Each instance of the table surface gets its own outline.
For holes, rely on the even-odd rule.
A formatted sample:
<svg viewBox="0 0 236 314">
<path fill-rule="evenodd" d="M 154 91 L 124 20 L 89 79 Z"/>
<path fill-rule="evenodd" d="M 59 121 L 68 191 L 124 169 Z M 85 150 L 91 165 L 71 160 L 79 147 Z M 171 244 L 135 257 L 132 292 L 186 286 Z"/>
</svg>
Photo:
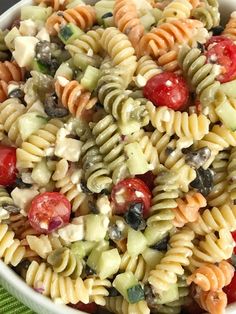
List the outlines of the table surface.
<svg viewBox="0 0 236 314">
<path fill-rule="evenodd" d="M 0 14 L 7 10 L 8 8 L 12 6 L 18 2 L 18 0 L 0 0 Z"/>
</svg>

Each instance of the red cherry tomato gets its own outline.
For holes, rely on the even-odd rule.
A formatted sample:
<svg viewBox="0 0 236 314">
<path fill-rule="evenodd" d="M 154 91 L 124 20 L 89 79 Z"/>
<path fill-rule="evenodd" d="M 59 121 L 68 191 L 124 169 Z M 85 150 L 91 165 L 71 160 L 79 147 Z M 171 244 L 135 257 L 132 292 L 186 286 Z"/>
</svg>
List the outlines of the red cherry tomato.
<svg viewBox="0 0 236 314">
<path fill-rule="evenodd" d="M 205 45 L 206 48 L 210 48 L 208 47 L 212 45 L 212 44 L 216 44 L 224 42 L 228 42 L 232 43 L 232 40 L 226 37 L 219 35 L 221 36 L 213 36 L 209 39 Z"/>
<path fill-rule="evenodd" d="M 72 307 L 79 310 L 83 311 L 87 313 L 96 314 L 98 311 L 98 307 L 96 303 L 93 303 L 85 304 L 81 302 L 78 303 L 74 305 L 71 305 L 71 307 Z"/>
<path fill-rule="evenodd" d="M 151 101 L 157 106 L 166 106 L 174 110 L 182 110 L 186 107 L 189 97 L 189 89 L 183 77 L 174 73 L 170 72 L 163 72 L 149 79 L 143 91 L 145 97 Z"/>
<path fill-rule="evenodd" d="M 223 36 L 223 39 L 219 39 L 213 42 L 212 45 L 208 45 L 208 50 L 206 53 L 208 63 L 213 63 L 221 66 L 221 73 L 218 75 L 217 80 L 218 80 L 222 83 L 224 83 L 233 80 L 236 76 L 236 46 L 232 40 L 228 39 L 226 40 Z"/>
<path fill-rule="evenodd" d="M 115 213 L 117 214 L 121 214 L 125 213 L 128 209 L 128 208 L 131 203 L 135 203 L 142 202 L 144 206 L 144 209 L 143 216 L 146 217 L 148 216 L 150 205 L 151 207 L 151 193 L 147 185 L 141 180 L 137 178 L 129 178 L 121 181 L 113 187 L 111 195 L 111 198 L 115 208 Z"/>
<path fill-rule="evenodd" d="M 46 192 L 39 195 L 34 198 L 32 202 L 28 213 L 28 217 L 31 225 L 36 231 L 47 234 L 52 232 L 68 223 L 70 218 L 71 210 L 71 205 L 65 196 L 58 192 Z"/>
<path fill-rule="evenodd" d="M 7 186 L 12 185 L 15 181 L 17 172 L 16 165 L 16 148 L 12 147 L 4 146 L 0 146 L 0 185 Z"/>
<path fill-rule="evenodd" d="M 236 231 L 235 231 L 231 233 L 236 244 Z M 236 246 L 235 244 L 234 250 L 234 254 L 236 254 Z"/>
<path fill-rule="evenodd" d="M 236 273 L 235 271 L 234 276 L 230 284 L 223 289 L 226 294 L 227 294 L 228 302 L 229 304 L 235 302 L 236 302 Z"/>
<path fill-rule="evenodd" d="M 146 172 L 147 173 L 141 175 L 137 175 L 136 177 L 141 180 L 147 185 L 151 192 L 152 189 L 153 191 L 154 186 L 154 182 L 155 176 L 152 171 L 150 171 Z"/>
</svg>

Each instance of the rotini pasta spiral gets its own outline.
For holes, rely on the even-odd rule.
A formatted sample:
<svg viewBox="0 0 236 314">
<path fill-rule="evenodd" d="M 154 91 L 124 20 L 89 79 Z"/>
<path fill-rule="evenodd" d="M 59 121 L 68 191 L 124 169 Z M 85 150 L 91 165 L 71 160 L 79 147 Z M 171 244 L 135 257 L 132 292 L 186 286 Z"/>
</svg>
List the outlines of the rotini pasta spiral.
<svg viewBox="0 0 236 314">
<path fill-rule="evenodd" d="M 152 198 L 150 211 L 152 215 L 147 221 L 147 225 L 150 225 L 159 221 L 164 220 L 168 220 L 172 221 L 174 218 L 174 212 L 171 210 L 177 206 L 176 199 L 179 195 L 178 175 L 174 172 L 168 171 L 159 172 L 159 173 L 154 182 L 154 188 L 152 192 L 153 198 Z"/>
<path fill-rule="evenodd" d="M 230 153 L 229 164 L 228 162 L 227 173 L 228 173 L 227 178 L 228 184 L 227 186 L 229 194 L 230 199 L 233 203 L 236 199 L 236 182 L 235 178 L 236 174 L 236 148 L 233 148 Z"/>
<path fill-rule="evenodd" d="M 97 285 L 96 279 L 90 278 L 83 281 L 79 276 L 76 280 L 73 280 L 69 277 L 64 277 L 59 275 L 50 268 L 44 263 L 39 265 L 37 262 L 33 261 L 30 265 L 27 271 L 26 276 L 26 281 L 29 286 L 33 287 L 38 290 L 42 291 L 42 294 L 46 296 L 50 296 L 53 300 L 60 299 L 66 304 L 70 303 L 75 304 L 80 301 L 86 304 L 90 302 L 90 298 L 93 294 L 93 290 Z M 103 287 L 104 289 L 100 290 L 100 298 L 108 295 L 108 291 Z M 110 282 L 104 279 L 103 283 L 108 287 L 110 286 Z M 99 297 L 99 294 L 96 295 Z"/>
<path fill-rule="evenodd" d="M 138 60 L 137 67 L 135 74 L 136 76 L 140 75 L 144 77 L 147 80 L 151 79 L 154 76 L 161 73 L 162 71 L 158 66 L 154 60 L 149 56 L 143 56 Z"/>
<path fill-rule="evenodd" d="M 113 62 L 114 66 L 119 66 L 125 68 L 125 74 L 124 79 L 127 85 L 131 82 L 132 78 L 137 66 L 136 56 L 135 55 L 135 51 L 131 44 L 126 35 L 122 33 L 117 29 L 113 27 L 109 27 L 103 32 L 101 40 L 101 44 L 110 56 Z"/>
<path fill-rule="evenodd" d="M 190 258 L 190 262 L 189 269 L 193 272 L 196 268 L 200 267 L 205 263 L 218 263 L 222 261 L 222 260 L 226 260 L 230 258 L 232 254 L 234 246 L 234 241 L 230 232 L 227 227 L 227 229 L 220 229 L 217 235 L 212 232 L 206 235 L 204 239 L 199 242 L 198 244 L 193 247 L 193 254 Z"/>
<path fill-rule="evenodd" d="M 124 81 L 122 77 L 124 73 L 123 70 L 118 69 L 120 68 L 115 69 L 106 69 L 102 71 L 102 75 L 98 83 L 98 90 L 99 88 L 98 96 L 100 101 L 104 106 L 105 111 L 113 115 L 113 116 L 118 122 L 120 126 L 126 126 L 131 122 L 133 122 L 141 126 L 148 125 L 149 121 L 148 113 L 145 106 L 140 99 L 134 99 L 128 96 L 123 87 L 124 85 Z"/>
<path fill-rule="evenodd" d="M 206 63 L 207 59 L 202 53 L 200 49 L 196 48 L 191 48 L 187 45 L 183 45 L 180 49 L 178 57 L 178 61 L 181 69 L 189 81 L 191 86 L 196 92 L 200 99 L 200 101 L 203 106 L 207 106 L 209 102 L 214 101 L 215 95 L 219 89 L 220 85 L 220 82 L 216 81 L 217 72 L 216 71 L 216 65 L 208 63 Z"/>
<path fill-rule="evenodd" d="M 213 208 L 209 210 L 209 209 L 204 210 L 203 212 L 198 218 L 195 222 L 189 224 L 189 227 L 198 235 L 204 236 L 211 232 L 218 231 L 223 228 L 225 228 L 231 231 L 232 231 L 236 230 L 236 206 L 232 205 L 230 206 L 226 204 L 218 208 L 217 207 L 213 207 Z"/>
<path fill-rule="evenodd" d="M 197 293 L 197 297 L 195 298 L 198 303 L 203 309 L 212 314 L 221 314 L 225 313 L 225 309 L 227 305 L 227 295 L 221 290 L 217 290 L 219 291 L 210 291 L 208 292 L 200 291 Z"/>
<path fill-rule="evenodd" d="M 19 168 L 33 168 L 36 163 L 41 162 L 42 158 L 46 156 L 45 150 L 51 146 L 55 144 L 56 139 L 56 135 L 58 131 L 63 125 L 62 121 L 55 119 L 51 119 L 47 124 L 37 131 L 31 135 L 30 135 L 28 139 L 22 143 L 21 148 L 17 148 L 17 162 Z"/>
<path fill-rule="evenodd" d="M 82 148 L 82 160 L 83 168 L 85 172 L 85 179 L 87 183 L 87 186 L 89 190 L 95 193 L 99 193 L 103 190 L 110 190 L 112 182 L 112 180 L 110 177 L 110 172 L 107 166 L 104 164 L 102 156 L 99 151 L 99 149 L 96 144 L 94 139 L 90 138 L 84 144 Z"/>
<path fill-rule="evenodd" d="M 171 20 L 172 19 L 186 19 L 190 17 L 191 11 L 193 7 L 192 7 L 191 3 L 187 0 L 176 0 L 172 1 L 165 7 L 163 11 L 162 18 L 159 23 L 163 23 Z"/>
<path fill-rule="evenodd" d="M 68 109 L 72 115 L 78 118 L 79 117 L 84 113 L 84 111 L 91 109 L 96 103 L 97 102 L 97 98 L 95 97 L 91 97 L 91 92 L 87 91 L 84 87 L 75 80 L 69 82 L 64 86 L 61 85 L 59 80 L 58 79 L 55 83 L 55 90 L 57 95 L 61 100 L 62 103 L 64 107 L 68 108 Z"/>
<path fill-rule="evenodd" d="M 18 99 L 12 98 L 7 100 L 2 103 L 0 103 L 0 124 L 2 124 L 5 132 L 7 133 L 10 140 L 18 146 L 20 145 L 22 141 L 21 137 L 19 133 L 18 125 L 17 121 L 20 116 L 25 113 L 25 109 L 24 105 L 21 104 Z"/>
<path fill-rule="evenodd" d="M 221 289 L 230 283 L 233 277 L 234 273 L 234 268 L 231 264 L 226 261 L 221 261 L 218 265 L 210 264 L 205 264 L 203 265 L 199 268 L 194 271 L 192 275 L 188 277 L 187 282 L 189 285 L 193 283 L 197 285 L 204 291 L 216 291 Z"/>
<path fill-rule="evenodd" d="M 51 234 L 49 235 L 42 235 L 38 236 L 32 235 L 28 235 L 26 236 L 26 240 L 31 250 L 36 252 L 39 256 L 45 259 L 47 258 L 49 254 L 55 250 L 62 248 L 65 244 L 65 243 L 60 237 L 56 237 Z"/>
<path fill-rule="evenodd" d="M 66 175 L 69 169 L 69 164 L 67 160 L 66 159 L 62 159 L 56 163 L 54 170 L 53 168 L 54 172 L 52 176 L 52 180 L 54 181 L 58 181 L 63 179 Z"/>
<path fill-rule="evenodd" d="M 83 266 L 82 261 L 75 256 L 70 249 L 63 247 L 55 250 L 49 254 L 47 258 L 47 262 L 51 265 L 54 271 L 62 276 L 66 277 L 70 276 L 73 280 L 74 279 L 78 278 L 81 274 L 83 269 Z"/>
<path fill-rule="evenodd" d="M 164 71 L 173 72 L 180 72 L 180 71 L 177 59 L 178 57 L 178 47 L 174 47 L 172 50 L 164 54 L 157 59 L 157 61 L 158 65 L 162 67 Z"/>
<path fill-rule="evenodd" d="M 157 57 L 173 49 L 176 44 L 182 44 L 188 42 L 190 38 L 194 36 L 194 32 L 199 28 L 203 26 L 201 22 L 199 21 L 188 19 L 176 19 L 178 20 L 173 20 L 169 22 L 162 24 L 156 28 L 153 28 L 152 31 L 144 35 L 140 41 L 140 50 L 144 54 L 153 55 L 151 56 Z"/>
<path fill-rule="evenodd" d="M 104 161 L 112 173 L 113 182 L 117 182 L 121 180 L 127 172 L 126 158 L 124 154 L 124 144 L 122 143 L 122 139 L 121 134 L 116 123 L 115 123 L 114 119 L 111 115 L 107 115 L 101 120 L 93 127 L 92 132 L 95 137 L 96 144 L 98 145 L 100 152 L 104 157 Z"/>
<path fill-rule="evenodd" d="M 227 23 L 223 33 L 223 35 L 233 40 L 234 42 L 236 39 L 236 20 L 235 13 L 234 11 L 231 15 L 231 17 L 228 23 Z"/>
<path fill-rule="evenodd" d="M 113 313 L 119 314 L 123 313 L 121 314 L 148 314 L 150 313 L 150 309 L 148 307 L 146 302 L 145 301 L 141 301 L 137 303 L 133 304 L 128 303 L 123 297 L 107 297 L 106 300 L 106 306 L 105 304 L 106 309 L 107 309 Z"/>
<path fill-rule="evenodd" d="M 138 281 L 143 281 L 143 282 L 147 281 L 148 274 L 150 270 L 150 268 L 146 263 L 142 255 L 136 256 L 130 256 L 127 251 L 121 257 L 120 272 L 130 271 L 134 274 Z"/>
<path fill-rule="evenodd" d="M 198 217 L 198 213 L 199 209 L 206 206 L 207 204 L 206 200 L 202 194 L 193 192 L 190 192 L 185 195 L 184 199 L 179 198 L 176 202 L 177 202 L 177 207 L 173 209 L 173 210 L 175 214 L 175 218 L 173 222 L 176 227 L 182 227 L 187 223 L 196 221 Z"/>
<path fill-rule="evenodd" d="M 219 25 L 220 19 L 220 14 L 218 8 L 216 7 L 211 6 L 207 5 L 208 6 L 200 7 L 199 7 L 193 10 L 191 14 L 193 18 L 195 18 L 201 21 L 206 29 L 210 30 L 210 29 Z"/>
<path fill-rule="evenodd" d="M 82 191 L 80 184 L 82 177 L 82 171 L 77 169 L 72 170 L 74 169 L 70 168 L 65 177 L 59 179 L 56 183 L 56 188 L 59 189 L 60 193 L 64 194 L 71 203 L 72 205 L 72 211 L 75 212 L 80 206 L 84 200 L 86 196 Z"/>
<path fill-rule="evenodd" d="M 14 206 L 14 204 L 13 200 L 10 196 L 7 191 L 4 187 L 0 185 L 0 224 L 2 220 L 5 220 L 9 218 L 10 214 L 6 207 L 6 209 L 5 210 L 5 206 L 12 206 L 13 210 L 15 208 L 17 211 L 17 207 Z"/>
<path fill-rule="evenodd" d="M 6 264 L 12 264 L 10 265 L 16 266 L 21 262 L 24 257 L 25 253 L 25 248 L 21 245 L 19 240 L 14 238 L 15 235 L 13 231 L 10 231 L 8 225 L 4 224 L 0 224 L 0 257 L 4 262 Z"/>
<path fill-rule="evenodd" d="M 186 228 L 184 228 L 171 236 L 169 243 L 170 248 L 167 251 L 165 255 L 161 260 L 159 264 L 150 273 L 148 280 L 153 287 L 157 294 L 162 294 L 169 289 L 170 285 L 177 282 L 177 275 L 183 275 L 184 271 L 183 266 L 189 266 L 189 259 L 192 254 L 192 250 L 193 246 L 192 241 L 194 238 L 194 232 Z"/>
<path fill-rule="evenodd" d="M 200 148 L 204 147 L 208 147 L 211 151 L 211 156 L 205 164 L 204 167 L 206 169 L 209 167 L 214 160 L 218 153 L 223 150 L 228 148 L 230 145 L 234 147 L 236 146 L 236 132 L 230 130 L 223 125 L 222 126 L 218 125 L 214 125 L 210 132 L 207 134 L 199 141 L 197 146 Z"/>
<path fill-rule="evenodd" d="M 228 165 L 230 152 L 226 151 L 221 151 L 216 157 L 212 165 L 212 170 L 214 171 L 213 184 L 213 188 L 210 193 L 207 197 L 208 204 L 213 207 L 214 206 L 221 206 L 225 204 L 226 204 L 229 199 L 229 195 L 227 183 L 227 167 Z"/>
<path fill-rule="evenodd" d="M 116 26 L 117 26 L 120 31 L 127 35 L 130 41 L 135 49 L 138 48 L 139 40 L 143 37 L 145 29 L 139 18 L 139 16 L 135 3 L 131 0 L 115 0 L 115 4 L 113 13 Z"/>
<path fill-rule="evenodd" d="M 19 213 L 15 213 L 17 214 L 12 214 L 7 222 L 11 227 L 11 230 L 14 231 L 15 235 L 18 239 L 23 240 L 25 239 L 27 235 L 38 235 L 38 232 L 34 229 L 31 226 L 29 221 L 26 217 Z"/>
<path fill-rule="evenodd" d="M 60 11 L 56 12 L 49 17 L 46 22 L 46 28 L 50 35 L 56 35 L 60 29 L 60 27 L 61 27 L 68 23 L 72 23 L 76 25 L 80 28 L 84 30 L 85 30 L 92 27 L 96 21 L 96 14 L 94 8 L 88 5 L 83 6 L 79 5 L 78 6 L 64 11 Z"/>
<path fill-rule="evenodd" d="M 63 10 L 64 10 L 68 2 L 68 0 L 61 1 L 59 0 L 35 0 L 37 4 L 44 6 L 48 6 L 52 7 L 54 11 Z"/>
<path fill-rule="evenodd" d="M 8 85 L 5 81 L 1 80 L 0 81 L 0 102 L 2 102 L 6 100 L 7 99 L 8 91 Z"/>
<path fill-rule="evenodd" d="M 156 107 L 151 103 L 147 103 L 147 109 L 149 113 L 151 122 L 154 127 L 159 131 L 163 133 L 165 132 L 169 135 L 177 134 L 176 135 L 181 138 L 183 137 L 195 140 L 199 140 L 203 138 L 209 131 L 209 126 L 210 122 L 207 117 L 202 114 L 199 115 L 195 114 L 188 115 L 188 112 L 183 112 L 175 111 L 166 107 Z"/>
<path fill-rule="evenodd" d="M 18 82 L 23 80 L 24 76 L 24 70 L 17 65 L 16 62 L 12 62 L 6 61 L 4 62 L 0 62 L 0 80 L 2 80 L 6 82 L 14 81 Z"/>
<path fill-rule="evenodd" d="M 100 42 L 101 37 L 104 31 L 102 28 L 99 28 L 94 30 L 90 30 L 86 33 L 82 35 L 81 35 L 79 39 L 77 39 L 70 44 L 66 45 L 66 49 L 69 51 L 72 56 L 75 54 L 79 53 L 86 54 L 90 52 L 91 50 L 94 54 L 98 54 L 103 50 L 102 46 Z"/>
</svg>

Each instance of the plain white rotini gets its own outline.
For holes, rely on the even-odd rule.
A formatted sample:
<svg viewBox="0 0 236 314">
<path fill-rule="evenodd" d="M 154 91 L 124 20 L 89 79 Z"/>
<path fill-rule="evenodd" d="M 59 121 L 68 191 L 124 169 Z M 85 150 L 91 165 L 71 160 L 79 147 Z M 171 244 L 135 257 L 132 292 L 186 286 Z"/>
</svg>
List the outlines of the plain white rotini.
<svg viewBox="0 0 236 314">
<path fill-rule="evenodd" d="M 214 207 L 211 209 L 205 209 L 198 218 L 197 221 L 193 222 L 194 223 L 189 223 L 189 227 L 198 235 L 204 236 L 210 233 L 210 232 L 219 231 L 224 228 L 232 232 L 232 231 L 236 230 L 236 206 L 234 205 L 230 205 L 226 204 L 218 208 Z"/>
<path fill-rule="evenodd" d="M 133 304 L 129 304 L 123 297 L 110 297 L 106 298 L 106 303 L 105 307 L 110 311 L 111 311 L 116 314 L 148 314 L 150 313 L 150 309 L 149 309 L 147 304 L 145 301 L 141 301 L 137 303 Z"/>
<path fill-rule="evenodd" d="M 160 19 L 159 23 L 163 23 L 168 21 L 172 19 L 185 19 L 190 17 L 191 11 L 193 7 L 192 7 L 191 3 L 187 0 L 176 0 L 172 1 L 164 8 L 161 20 Z"/>
<path fill-rule="evenodd" d="M 175 111 L 166 107 L 155 107 L 152 103 L 148 103 L 147 107 L 152 125 L 159 131 L 164 133 L 165 132 L 170 135 L 176 134 L 179 138 L 183 137 L 188 138 L 195 140 L 199 140 L 203 138 L 209 132 L 209 128 L 210 122 L 207 117 L 202 114 L 199 115 L 195 114 L 188 115 L 188 112 L 183 112 Z"/>
<path fill-rule="evenodd" d="M 0 257 L 4 262 L 6 264 L 11 264 L 12 266 L 16 266 L 21 262 L 25 255 L 25 247 L 21 245 L 20 241 L 19 240 L 14 238 L 15 236 L 14 232 L 9 230 L 9 229 L 8 225 L 4 224 L 0 224 Z"/>
<path fill-rule="evenodd" d="M 228 162 L 227 173 L 228 173 L 227 178 L 228 183 L 227 186 L 229 194 L 230 199 L 233 203 L 236 199 L 236 148 L 233 148 L 230 153 L 229 164 Z"/>
<path fill-rule="evenodd" d="M 137 67 L 135 74 L 136 76 L 140 75 L 144 77 L 147 80 L 151 79 L 154 76 L 158 74 L 162 73 L 162 70 L 150 56 L 143 56 L 138 60 Z"/>
<path fill-rule="evenodd" d="M 3 127 L 4 130 L 7 134 L 9 139 L 18 146 L 21 144 L 22 140 L 19 132 L 18 123 L 18 118 L 25 113 L 26 110 L 24 105 L 20 103 L 18 99 L 14 98 L 11 98 L 2 103 L 0 103 L 0 123 Z"/>
</svg>

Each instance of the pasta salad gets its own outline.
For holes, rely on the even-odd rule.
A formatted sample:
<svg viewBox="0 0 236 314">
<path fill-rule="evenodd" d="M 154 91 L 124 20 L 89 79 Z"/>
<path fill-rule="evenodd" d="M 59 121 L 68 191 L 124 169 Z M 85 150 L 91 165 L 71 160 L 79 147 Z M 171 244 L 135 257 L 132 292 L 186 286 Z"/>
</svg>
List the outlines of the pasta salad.
<svg viewBox="0 0 236 314">
<path fill-rule="evenodd" d="M 90 313 L 140 314 L 159 313 L 198 313 L 223 314 L 228 303 L 236 302 L 234 268 L 236 264 L 234 252 L 236 232 L 236 12 L 232 13 L 225 27 L 221 25 L 218 0 L 102 0 L 87 4 L 81 0 L 35 0 L 34 4 L 22 7 L 20 15 L 7 29 L 0 30 L 0 258 L 24 279 L 33 289 L 54 301 Z"/>
</svg>

